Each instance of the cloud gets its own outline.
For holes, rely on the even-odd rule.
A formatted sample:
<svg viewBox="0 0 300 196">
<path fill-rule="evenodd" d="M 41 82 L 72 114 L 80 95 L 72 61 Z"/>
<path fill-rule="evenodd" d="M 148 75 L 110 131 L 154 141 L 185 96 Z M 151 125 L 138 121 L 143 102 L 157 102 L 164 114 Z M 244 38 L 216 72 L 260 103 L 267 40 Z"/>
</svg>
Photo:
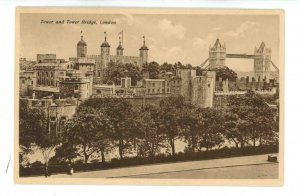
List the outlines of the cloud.
<svg viewBox="0 0 300 196">
<path fill-rule="evenodd" d="M 238 36 L 242 35 L 249 29 L 257 24 L 257 23 L 249 21 L 246 21 L 246 22 L 242 24 L 237 28 L 234 30 L 229 31 L 225 33 L 225 35 L 235 37 L 233 36 Z"/>
<path fill-rule="evenodd" d="M 221 27 L 215 27 L 211 30 L 216 31 L 218 31 L 222 29 Z"/>
<path fill-rule="evenodd" d="M 167 59 L 174 59 L 179 57 L 180 59 L 180 57 L 184 59 L 185 58 L 181 55 L 183 55 L 183 51 L 181 47 L 179 46 L 175 46 L 165 49 L 164 48 L 165 52 L 164 52 Z"/>
<path fill-rule="evenodd" d="M 159 63 L 167 62 L 172 63 L 179 61 L 185 63 L 186 59 L 187 56 L 182 47 L 177 45 L 168 47 L 159 47 L 154 45 L 152 45 L 148 47 L 150 48 L 151 53 L 150 55 L 156 58 L 152 59 L 153 60 L 158 62 Z"/>
<path fill-rule="evenodd" d="M 201 47 L 206 44 L 206 41 L 203 39 L 199 37 L 194 37 L 192 40 L 194 46 L 198 46 Z"/>
<path fill-rule="evenodd" d="M 217 38 L 217 36 L 213 34 L 209 34 L 204 38 L 198 37 L 194 37 L 192 40 L 192 44 L 196 47 L 200 47 L 198 48 L 205 49 L 205 50 L 209 47 L 207 46 L 213 45 L 215 41 Z"/>
<path fill-rule="evenodd" d="M 158 21 L 157 27 L 161 34 L 166 38 L 175 38 L 181 40 L 185 38 L 186 29 L 183 25 L 179 24 L 173 24 L 170 20 L 164 19 Z"/>
</svg>

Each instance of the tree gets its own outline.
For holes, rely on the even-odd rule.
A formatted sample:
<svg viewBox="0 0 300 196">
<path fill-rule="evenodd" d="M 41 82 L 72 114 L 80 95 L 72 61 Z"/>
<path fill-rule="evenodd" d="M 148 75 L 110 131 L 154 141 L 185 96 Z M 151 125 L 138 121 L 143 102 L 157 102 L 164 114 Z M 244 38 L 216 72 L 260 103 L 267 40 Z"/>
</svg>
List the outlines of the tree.
<svg viewBox="0 0 300 196">
<path fill-rule="evenodd" d="M 47 116 L 45 111 L 41 108 L 29 108 L 27 104 L 20 102 L 20 106 L 19 137 L 19 143 L 25 150 L 25 148 L 29 149 L 35 146 L 41 151 L 43 156 L 46 167 L 48 166 L 48 162 L 51 155 L 53 151 L 59 142 L 59 138 L 54 134 L 51 135 Z"/>
<path fill-rule="evenodd" d="M 267 142 L 271 140 L 276 140 L 277 136 L 276 132 L 278 132 L 278 128 L 275 117 L 276 113 L 269 107 L 264 98 L 258 95 L 253 92 L 249 91 L 247 94 L 239 96 L 230 96 L 228 103 L 228 107 L 227 111 L 231 115 L 235 115 L 237 120 L 241 122 L 238 129 L 241 138 L 243 138 L 241 145 L 242 146 L 252 140 L 254 146 L 256 145 L 256 141 L 259 140 L 261 145 L 263 142 Z"/>
<path fill-rule="evenodd" d="M 146 106 L 142 106 L 136 111 L 138 115 L 137 114 L 138 128 L 138 145 L 137 143 L 138 149 L 138 156 L 142 156 L 149 157 L 153 158 L 158 152 L 160 152 L 161 147 L 164 147 L 164 138 L 163 134 L 159 132 L 159 127 L 158 120 L 159 108 L 154 105 L 144 105 Z"/>
<path fill-rule="evenodd" d="M 175 65 L 170 64 L 166 62 L 164 62 L 160 67 L 160 71 L 161 73 L 172 72 L 174 75 L 176 70 L 174 66 Z"/>
<path fill-rule="evenodd" d="M 77 153 L 77 149 L 75 145 L 67 138 L 65 138 L 60 146 L 56 148 L 55 156 L 51 159 L 54 161 L 54 160 L 60 163 L 61 162 L 65 162 L 72 163 L 72 160 L 79 156 L 81 154 Z"/>
<path fill-rule="evenodd" d="M 110 122 L 110 126 L 107 130 L 111 140 L 115 141 L 115 146 L 118 147 L 119 151 L 120 158 L 123 159 L 124 153 L 132 147 L 135 138 L 138 130 L 136 121 L 135 120 L 135 115 L 133 111 L 132 106 L 129 101 L 119 98 L 92 98 L 85 101 L 82 105 L 92 107 L 101 111 L 107 117 L 109 124 Z"/>
<path fill-rule="evenodd" d="M 133 86 L 137 84 L 137 81 L 141 80 L 142 77 L 140 71 L 138 67 L 130 63 L 126 63 L 124 64 L 120 62 L 110 62 L 105 70 L 104 79 L 103 78 L 104 83 L 106 83 L 110 84 L 115 83 L 116 85 L 120 85 L 121 83 L 121 78 L 124 77 L 131 77 L 131 85 L 133 85 Z"/>
<path fill-rule="evenodd" d="M 152 61 L 152 62 L 144 64 L 142 68 L 142 71 L 146 71 L 149 72 L 149 78 L 152 79 L 157 79 L 159 76 L 160 71 L 159 68 L 159 64 L 156 62 Z"/>
<path fill-rule="evenodd" d="M 246 129 L 247 125 L 245 120 L 240 119 L 238 115 L 233 113 L 227 112 L 225 116 L 225 124 L 224 126 L 225 130 L 224 134 L 226 138 L 229 142 L 234 142 L 237 149 L 239 147 L 239 143 L 240 144 L 242 148 L 248 140 L 248 135 Z"/>
<path fill-rule="evenodd" d="M 203 123 L 203 118 L 200 109 L 195 107 L 192 105 L 187 105 L 184 109 L 181 115 L 180 123 L 181 127 L 181 134 L 184 139 L 188 144 L 188 148 L 187 149 L 192 151 L 193 152 L 197 151 L 196 150 L 196 149 L 200 149 L 199 146 L 201 136 L 203 133 L 203 128 L 204 130 Z"/>
<path fill-rule="evenodd" d="M 225 142 L 223 137 L 224 123 L 224 118 L 221 110 L 219 110 L 211 108 L 207 108 L 202 110 L 203 124 L 204 129 L 203 132 L 200 137 L 200 147 L 205 147 L 207 151 L 217 146 L 217 147 L 221 147 L 221 145 Z"/>
<path fill-rule="evenodd" d="M 80 105 L 74 117 L 66 122 L 65 129 L 65 133 L 64 133 L 66 140 L 71 146 L 69 146 L 69 150 L 73 150 L 73 144 L 76 146 L 79 152 L 84 158 L 84 162 L 87 163 L 91 155 L 97 152 L 101 152 L 102 160 L 105 161 L 104 154 L 107 145 L 109 145 L 106 136 L 106 130 L 110 127 L 108 119 L 105 114 L 98 110 L 92 107 L 88 107 Z"/>
<path fill-rule="evenodd" d="M 222 78 L 222 80 L 228 79 L 230 81 L 236 81 L 237 77 L 237 73 L 233 70 L 228 68 L 229 67 L 216 67 L 218 68 L 209 69 L 212 71 L 216 71 L 216 79 L 221 78 Z"/>
<path fill-rule="evenodd" d="M 179 135 L 180 127 L 180 115 L 185 105 L 183 97 L 176 97 L 171 96 L 171 97 L 164 98 L 160 103 L 160 107 L 159 118 L 158 120 L 161 132 L 166 136 L 166 139 L 168 143 L 171 148 L 171 151 L 172 155 L 175 155 L 175 140 L 180 138 L 180 133 Z"/>
</svg>

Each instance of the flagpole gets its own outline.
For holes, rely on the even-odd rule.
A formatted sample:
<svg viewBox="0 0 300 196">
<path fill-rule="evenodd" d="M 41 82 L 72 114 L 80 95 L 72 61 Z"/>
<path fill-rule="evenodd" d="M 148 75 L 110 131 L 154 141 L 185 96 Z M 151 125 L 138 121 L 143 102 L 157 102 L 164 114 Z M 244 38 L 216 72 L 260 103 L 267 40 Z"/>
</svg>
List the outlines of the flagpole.
<svg viewBox="0 0 300 196">
<path fill-rule="evenodd" d="M 124 46 L 123 41 L 123 29 L 122 32 L 122 46 Z"/>
</svg>

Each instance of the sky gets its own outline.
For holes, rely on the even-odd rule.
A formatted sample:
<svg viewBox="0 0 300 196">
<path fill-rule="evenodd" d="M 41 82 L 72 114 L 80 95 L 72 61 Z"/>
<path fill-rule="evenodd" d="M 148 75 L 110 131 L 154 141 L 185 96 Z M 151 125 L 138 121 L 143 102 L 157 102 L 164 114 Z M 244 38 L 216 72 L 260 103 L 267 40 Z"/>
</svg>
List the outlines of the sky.
<svg viewBox="0 0 300 196">
<path fill-rule="evenodd" d="M 278 66 L 279 45 L 280 43 L 279 36 L 279 16 L 269 15 L 180 15 L 156 14 L 136 14 L 132 15 L 128 14 L 123 15 L 109 14 L 34 14 L 22 13 L 20 19 L 20 55 L 30 60 L 35 60 L 38 53 L 55 53 L 57 57 L 66 59 L 76 56 L 76 45 L 80 38 L 80 32 L 83 31 L 84 40 L 87 42 L 87 54 L 100 54 L 100 46 L 104 39 L 104 32 L 107 32 L 107 40 L 111 47 L 111 54 L 115 55 L 119 40 L 119 32 L 123 31 L 124 49 L 124 55 L 133 56 L 139 56 L 139 49 L 142 45 L 144 35 L 146 38 L 146 44 L 149 49 L 149 54 L 148 61 L 156 61 L 160 64 L 164 62 L 173 63 L 180 61 L 184 64 L 191 64 L 195 66 L 199 65 L 208 58 L 208 48 L 219 38 L 222 43 L 226 43 L 227 53 L 254 54 L 254 47 L 258 47 L 263 40 L 272 51 L 272 61 Z M 253 71 L 253 60 L 249 59 L 226 59 L 226 65 L 231 68 L 237 71 Z M 40 20 L 49 21 L 64 20 L 65 24 L 42 24 Z M 81 20 L 96 20 L 99 24 L 81 24 Z M 100 21 L 115 21 L 117 24 L 100 24 Z M 66 20 L 79 21 L 79 24 L 66 24 Z"/>
</svg>

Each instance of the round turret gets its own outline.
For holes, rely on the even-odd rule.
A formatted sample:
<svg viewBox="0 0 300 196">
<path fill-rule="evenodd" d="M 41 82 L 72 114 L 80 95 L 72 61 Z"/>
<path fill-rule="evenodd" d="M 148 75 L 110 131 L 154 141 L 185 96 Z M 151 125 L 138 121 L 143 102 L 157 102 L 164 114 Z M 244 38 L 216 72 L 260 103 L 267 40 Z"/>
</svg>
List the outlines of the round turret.
<svg viewBox="0 0 300 196">
<path fill-rule="evenodd" d="M 77 44 L 77 56 L 78 58 L 82 57 L 86 57 L 87 53 L 87 45 L 85 41 L 83 39 L 82 30 L 81 32 L 81 39 Z"/>
</svg>

